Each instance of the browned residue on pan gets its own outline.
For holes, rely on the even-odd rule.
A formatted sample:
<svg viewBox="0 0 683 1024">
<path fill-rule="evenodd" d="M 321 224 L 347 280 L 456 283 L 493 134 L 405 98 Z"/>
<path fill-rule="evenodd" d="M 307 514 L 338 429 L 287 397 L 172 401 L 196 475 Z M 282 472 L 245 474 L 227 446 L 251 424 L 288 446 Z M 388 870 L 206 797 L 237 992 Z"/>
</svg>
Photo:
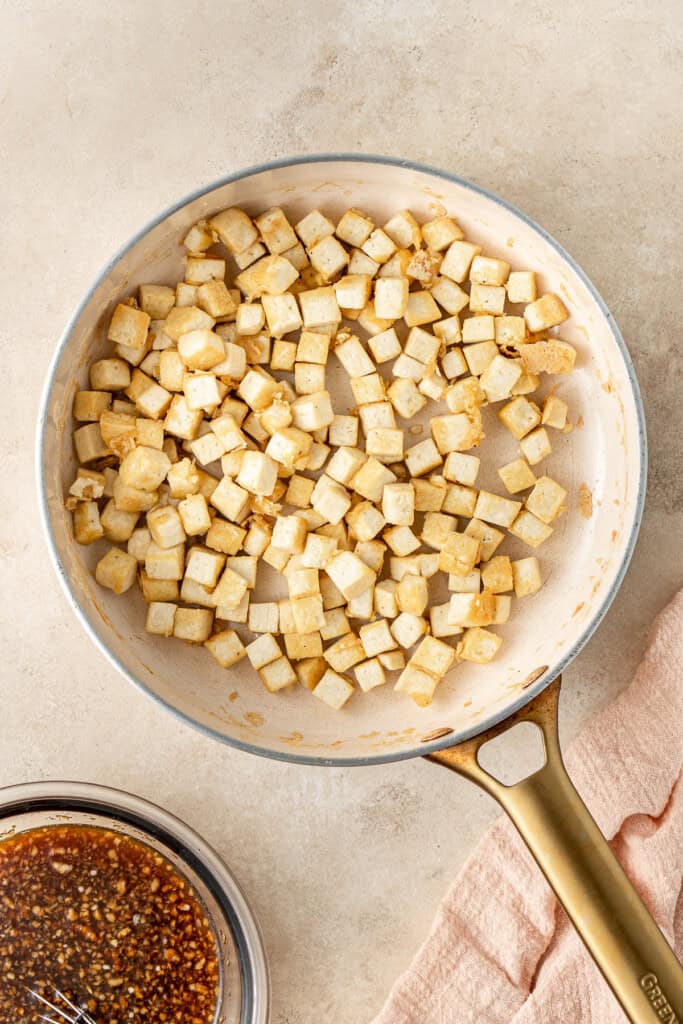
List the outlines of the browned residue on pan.
<svg viewBox="0 0 683 1024">
<path fill-rule="evenodd" d="M 619 534 L 617 530 L 616 529 L 611 531 L 611 538 L 614 543 L 618 538 Z"/>
<path fill-rule="evenodd" d="M 264 717 L 258 712 L 245 712 L 243 716 L 244 720 L 249 724 L 258 727 L 262 726 L 264 723 Z"/>
<path fill-rule="evenodd" d="M 449 727 L 443 727 L 445 728 L 436 729 L 426 734 L 420 738 L 420 743 L 429 743 L 452 733 L 453 729 Z"/>
<path fill-rule="evenodd" d="M 581 515 L 586 519 L 591 519 L 593 512 L 593 498 L 592 493 L 585 483 L 581 483 L 579 490 L 578 507 Z"/>
<path fill-rule="evenodd" d="M 229 696 L 229 701 L 232 702 L 236 701 L 238 699 L 239 695 L 237 691 L 233 691 Z"/>
<path fill-rule="evenodd" d="M 572 613 L 572 618 L 576 616 L 584 607 L 586 603 L 582 601 L 576 606 Z"/>
<path fill-rule="evenodd" d="M 279 737 L 281 741 L 289 745 L 293 746 L 297 746 L 301 743 L 304 738 L 300 732 L 294 731 L 287 736 L 283 736 Z"/>
<path fill-rule="evenodd" d="M 532 671 L 519 685 L 520 689 L 525 689 L 529 687 L 548 670 L 549 666 L 547 665 L 543 665 Z"/>
<path fill-rule="evenodd" d="M 581 429 L 584 425 L 584 420 L 582 415 L 579 415 L 579 416 L 576 422 L 576 427 L 577 429 Z"/>
</svg>

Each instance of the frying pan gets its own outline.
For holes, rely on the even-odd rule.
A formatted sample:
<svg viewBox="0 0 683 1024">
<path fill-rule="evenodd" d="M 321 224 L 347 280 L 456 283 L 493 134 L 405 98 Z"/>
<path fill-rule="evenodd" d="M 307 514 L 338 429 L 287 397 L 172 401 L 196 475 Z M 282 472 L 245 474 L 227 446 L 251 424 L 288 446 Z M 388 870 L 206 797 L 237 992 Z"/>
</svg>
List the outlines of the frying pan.
<svg viewBox="0 0 683 1024">
<path fill-rule="evenodd" d="M 646 467 L 645 427 L 637 383 L 625 344 L 606 306 L 583 272 L 548 234 L 505 201 L 453 175 L 408 162 L 379 157 L 330 155 L 281 161 L 231 175 L 181 201 L 148 225 L 106 266 L 68 324 L 53 359 L 41 409 L 38 432 L 38 476 L 42 513 L 52 559 L 74 612 L 105 655 L 132 682 L 168 710 L 213 737 L 244 750 L 282 760 L 321 765 L 370 765 L 422 755 L 467 777 L 489 792 L 508 812 L 630 1019 L 642 1023 L 683 1018 L 683 974 L 672 952 L 621 869 L 566 774 L 557 740 L 557 709 L 560 671 L 578 654 L 603 617 L 624 577 L 642 516 Z M 455 215 L 468 236 L 517 268 L 538 271 L 545 289 L 561 295 L 573 314 L 560 333 L 578 349 L 577 370 L 561 382 L 559 393 L 569 404 L 574 430 L 568 438 L 560 438 L 546 466 L 569 490 L 570 506 L 540 554 L 545 583 L 540 593 L 516 603 L 516 614 L 500 631 L 505 641 L 495 661 L 486 666 L 459 664 L 439 687 L 432 706 L 419 709 L 386 686 L 354 698 L 337 714 L 301 689 L 274 696 L 267 693 L 248 669 L 222 670 L 202 651 L 145 634 L 142 599 L 131 592 L 123 600 L 97 587 L 91 573 L 101 551 L 76 545 L 63 499 L 76 469 L 71 439 L 71 404 L 76 387 L 86 385 L 88 363 L 107 352 L 106 327 L 114 305 L 144 282 L 171 282 L 181 277 L 181 240 L 192 223 L 234 204 L 252 213 L 281 204 L 295 221 L 314 206 L 335 217 L 351 205 L 368 210 L 379 224 L 401 208 L 410 208 L 420 220 L 446 211 Z M 547 760 L 541 769 L 515 785 L 505 787 L 479 765 L 478 750 L 488 740 L 521 720 L 535 723 L 543 732 Z M 481 462 L 495 467 L 515 456 L 514 444 L 493 430 Z M 500 492 L 493 469 L 477 484 Z M 334 400 L 343 399 L 341 380 L 330 380 Z M 512 542 L 507 549 L 514 558 L 528 551 Z"/>
</svg>

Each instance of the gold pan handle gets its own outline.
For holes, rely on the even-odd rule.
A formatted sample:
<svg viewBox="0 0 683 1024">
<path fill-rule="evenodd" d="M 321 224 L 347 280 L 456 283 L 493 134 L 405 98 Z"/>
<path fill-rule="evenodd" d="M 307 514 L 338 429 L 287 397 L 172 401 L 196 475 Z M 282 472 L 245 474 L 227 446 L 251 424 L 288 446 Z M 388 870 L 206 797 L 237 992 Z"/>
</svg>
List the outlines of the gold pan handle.
<svg viewBox="0 0 683 1024">
<path fill-rule="evenodd" d="M 470 740 L 427 757 L 469 779 L 493 796 L 509 815 L 632 1024 L 683 1024 L 683 969 L 625 873 L 567 775 L 560 749 L 557 725 L 560 677 L 511 718 Z M 492 777 L 478 764 L 478 750 L 487 742 L 521 722 L 535 723 L 542 732 L 546 759 L 542 769 L 509 787 Z"/>
</svg>

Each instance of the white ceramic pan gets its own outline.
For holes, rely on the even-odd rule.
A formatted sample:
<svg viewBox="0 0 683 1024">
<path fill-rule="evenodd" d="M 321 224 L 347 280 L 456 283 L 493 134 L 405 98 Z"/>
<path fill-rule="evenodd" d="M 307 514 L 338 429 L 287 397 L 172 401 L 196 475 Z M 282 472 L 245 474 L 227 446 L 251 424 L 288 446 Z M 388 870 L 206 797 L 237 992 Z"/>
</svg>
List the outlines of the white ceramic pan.
<svg viewBox="0 0 683 1024">
<path fill-rule="evenodd" d="M 146 226 L 104 269 L 63 333 L 51 367 L 39 422 L 38 475 L 45 526 L 53 561 L 74 611 L 105 655 L 131 681 L 167 709 L 217 739 L 257 754 L 309 764 L 370 765 L 413 756 L 431 756 L 484 785 L 510 812 L 632 1021 L 661 1021 L 660 991 L 673 1008 L 683 986 L 674 956 L 627 881 L 563 771 L 554 724 L 559 683 L 550 685 L 588 640 L 609 607 L 627 569 L 642 513 L 646 467 L 645 431 L 639 393 L 630 358 L 617 327 L 595 288 L 560 246 L 528 218 L 493 195 L 453 175 L 385 157 L 327 156 L 285 161 L 232 175 L 184 200 Z M 505 641 L 496 660 L 488 666 L 460 664 L 439 687 L 432 706 L 421 710 L 386 686 L 352 701 L 337 714 L 302 690 L 270 696 L 243 663 L 227 673 L 202 651 L 145 634 L 142 600 L 130 592 L 123 600 L 97 587 L 90 574 L 98 551 L 75 544 L 63 499 L 76 469 L 71 439 L 71 407 L 74 391 L 87 381 L 87 365 L 106 351 L 105 328 L 115 304 L 142 283 L 178 280 L 182 263 L 180 241 L 191 224 L 233 204 L 253 213 L 280 204 L 296 219 L 315 205 L 334 216 L 351 205 L 369 210 L 378 222 L 406 206 L 421 220 L 445 210 L 455 215 L 468 236 L 518 268 L 539 270 L 544 288 L 562 295 L 572 314 L 561 335 L 578 348 L 577 370 L 559 386 L 576 427 L 549 459 L 548 468 L 569 490 L 571 505 L 540 552 L 546 583 L 538 594 L 519 603 L 510 623 L 500 629 Z M 539 773 L 511 788 L 497 783 L 476 764 L 476 748 L 495 732 L 530 717 L 544 729 L 548 762 Z M 502 438 L 485 450 L 498 465 L 515 455 Z M 583 512 L 577 498 L 583 488 Z"/>
</svg>

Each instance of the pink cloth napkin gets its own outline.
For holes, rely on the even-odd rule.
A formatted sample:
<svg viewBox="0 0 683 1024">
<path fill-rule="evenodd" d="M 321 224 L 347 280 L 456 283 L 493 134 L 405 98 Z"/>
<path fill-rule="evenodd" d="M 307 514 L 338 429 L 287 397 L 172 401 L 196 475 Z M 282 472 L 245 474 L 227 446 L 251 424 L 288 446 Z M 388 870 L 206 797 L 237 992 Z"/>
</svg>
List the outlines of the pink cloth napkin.
<svg viewBox="0 0 683 1024">
<path fill-rule="evenodd" d="M 546 1024 L 622 1024 L 627 1020 L 508 819 L 501 818 L 490 828 L 460 873 L 438 912 L 431 932 L 408 970 L 398 980 L 374 1024 Z M 683 590 L 655 621 L 648 649 L 630 687 L 586 726 L 567 752 L 566 763 L 574 783 L 680 959 L 683 954 Z"/>
</svg>

